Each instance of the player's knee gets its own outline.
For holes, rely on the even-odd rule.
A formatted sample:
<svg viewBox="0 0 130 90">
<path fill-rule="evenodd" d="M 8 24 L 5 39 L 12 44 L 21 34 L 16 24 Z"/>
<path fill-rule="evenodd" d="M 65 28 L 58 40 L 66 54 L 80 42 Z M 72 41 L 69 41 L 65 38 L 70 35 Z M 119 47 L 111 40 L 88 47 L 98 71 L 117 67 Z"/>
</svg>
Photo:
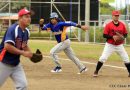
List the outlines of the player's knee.
<svg viewBox="0 0 130 90">
<path fill-rule="evenodd" d="M 50 55 L 53 56 L 56 54 L 52 51 L 50 51 Z"/>
<path fill-rule="evenodd" d="M 99 59 L 99 61 L 104 63 L 105 61 L 106 63 L 107 57 L 101 56 Z"/>
<path fill-rule="evenodd" d="M 100 58 L 99 61 L 103 63 L 105 63 L 107 59 L 105 58 Z"/>
<path fill-rule="evenodd" d="M 104 59 L 99 59 L 100 62 L 105 63 L 107 61 Z"/>
<path fill-rule="evenodd" d="M 130 63 L 130 61 L 128 55 L 123 57 L 122 56 L 122 60 L 125 62 L 123 63 Z"/>
<path fill-rule="evenodd" d="M 129 59 L 122 60 L 125 62 L 123 63 L 130 63 Z"/>
<path fill-rule="evenodd" d="M 16 90 L 27 90 L 27 87 L 21 86 L 23 87 L 16 87 Z"/>
<path fill-rule="evenodd" d="M 27 81 L 20 81 L 19 84 L 16 85 L 16 90 L 27 90 L 27 85 L 28 87 Z"/>
<path fill-rule="evenodd" d="M 24 82 L 23 84 L 24 88 L 27 88 L 28 85 L 27 82 Z"/>
</svg>

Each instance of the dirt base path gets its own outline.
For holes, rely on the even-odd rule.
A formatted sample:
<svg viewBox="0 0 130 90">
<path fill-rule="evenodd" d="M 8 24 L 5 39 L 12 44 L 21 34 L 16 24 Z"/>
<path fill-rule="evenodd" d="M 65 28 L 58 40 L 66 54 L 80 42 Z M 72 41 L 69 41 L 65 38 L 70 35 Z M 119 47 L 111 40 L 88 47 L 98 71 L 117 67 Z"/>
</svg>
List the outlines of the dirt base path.
<svg viewBox="0 0 130 90">
<path fill-rule="evenodd" d="M 123 69 L 120 69 L 108 67 L 103 67 L 99 73 L 99 77 L 97 78 L 93 78 L 93 76 L 92 76 L 95 69 L 95 65 L 85 64 L 89 69 L 88 70 L 88 71 L 82 74 L 78 75 L 78 70 L 76 66 L 71 62 L 69 61 L 61 60 L 62 65 L 63 69 L 62 68 L 63 72 L 59 73 L 51 73 L 50 71 L 54 66 L 53 62 L 50 59 L 46 58 L 42 62 L 35 64 L 34 64 L 27 59 L 23 58 L 26 60 L 22 60 L 22 65 L 24 66 L 24 70 L 25 70 L 28 82 L 28 90 L 130 90 L 130 78 L 127 77 L 128 75 L 127 71 Z M 1 90 L 14 90 L 14 86 L 11 80 L 9 78 L 0 89 Z M 119 66 L 124 67 L 122 63 L 123 62 L 113 62 L 107 61 L 109 62 L 105 64 L 115 65 Z M 85 60 L 88 62 L 95 62 L 97 61 L 91 60 Z"/>
</svg>

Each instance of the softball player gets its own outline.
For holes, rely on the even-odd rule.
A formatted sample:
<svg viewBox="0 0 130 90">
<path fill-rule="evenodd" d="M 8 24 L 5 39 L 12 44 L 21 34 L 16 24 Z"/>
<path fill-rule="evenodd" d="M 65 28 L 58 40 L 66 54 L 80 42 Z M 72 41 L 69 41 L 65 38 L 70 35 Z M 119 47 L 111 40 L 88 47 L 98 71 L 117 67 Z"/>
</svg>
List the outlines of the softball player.
<svg viewBox="0 0 130 90">
<path fill-rule="evenodd" d="M 86 26 L 82 26 L 77 24 L 73 22 L 63 22 L 59 20 L 57 13 L 54 12 L 50 14 L 50 23 L 47 24 L 42 27 L 42 25 L 40 25 L 42 30 L 51 30 L 53 34 L 54 34 L 56 39 L 58 43 L 58 44 L 53 47 L 50 52 L 50 54 L 54 61 L 56 65 L 56 67 L 52 70 L 50 71 L 53 72 L 60 72 L 62 71 L 61 66 L 58 59 L 57 53 L 62 52 L 60 51 L 64 51 L 65 53 L 68 57 L 70 59 L 78 66 L 80 73 L 84 72 L 85 70 L 86 72 L 86 68 L 75 55 L 73 51 L 70 46 L 70 42 L 71 43 L 69 39 L 68 38 L 68 34 L 67 36 L 66 29 L 64 29 L 68 26 L 73 26 L 78 27 L 84 30 L 86 30 L 89 28 Z"/>
<path fill-rule="evenodd" d="M 121 22 L 117 19 L 119 19 L 119 15 L 120 15 L 119 11 L 113 11 L 112 14 L 112 18 L 113 20 L 106 25 L 104 29 L 103 37 L 107 39 L 107 42 L 106 43 L 102 54 L 101 57 L 100 57 L 96 67 L 96 69 L 93 76 L 96 77 L 98 76 L 98 73 L 103 64 L 113 52 L 115 52 L 119 55 L 120 55 L 122 59 L 124 62 L 129 74 L 129 78 L 130 76 L 130 63 L 128 55 L 124 48 L 123 44 L 124 40 L 120 41 L 121 42 L 117 42 L 115 41 L 116 33 L 117 32 L 118 32 L 124 37 L 122 38 L 126 38 L 127 36 L 127 31 L 125 26 L 124 23 Z"/>
<path fill-rule="evenodd" d="M 2 40 L 0 47 L 0 53 L 1 51 L 0 56 L 0 86 L 2 86 L 2 85 L 9 76 L 13 81 L 15 84 L 15 90 L 27 90 L 27 82 L 24 71 L 20 63 L 20 55 L 22 55 L 26 57 L 30 58 L 32 57 L 32 53 L 29 48 L 27 44 L 29 37 L 29 30 L 26 28 L 30 23 L 31 22 L 30 11 L 29 11 L 25 9 L 21 9 L 18 13 L 18 18 L 19 16 L 18 22 L 10 26 L 6 32 Z"/>
</svg>

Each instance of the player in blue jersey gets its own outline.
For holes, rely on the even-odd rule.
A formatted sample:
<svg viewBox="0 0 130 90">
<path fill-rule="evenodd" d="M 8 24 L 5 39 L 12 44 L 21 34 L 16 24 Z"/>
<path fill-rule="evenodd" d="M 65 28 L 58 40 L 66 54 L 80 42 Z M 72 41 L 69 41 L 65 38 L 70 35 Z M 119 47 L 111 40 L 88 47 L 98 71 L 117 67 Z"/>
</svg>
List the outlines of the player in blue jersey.
<svg viewBox="0 0 130 90">
<path fill-rule="evenodd" d="M 50 31 L 54 34 L 58 44 L 53 47 L 50 52 L 51 56 L 53 59 L 56 65 L 56 67 L 52 70 L 50 71 L 53 72 L 60 72 L 62 71 L 61 67 L 62 68 L 59 62 L 57 54 L 58 53 L 62 51 L 66 52 L 65 53 L 68 57 L 70 59 L 78 66 L 79 70 L 79 74 L 87 70 L 85 65 L 83 65 L 80 61 L 75 55 L 73 51 L 70 46 L 70 41 L 66 32 L 66 27 L 70 26 L 74 26 L 86 31 L 88 28 L 88 27 L 84 25 L 82 26 L 73 22 L 63 22 L 59 20 L 58 15 L 56 12 L 52 12 L 50 15 L 50 23 L 46 24 L 43 27 L 43 23 L 42 25 L 41 21 L 45 21 L 43 19 L 41 20 L 40 21 L 40 26 L 42 30 L 52 30 Z"/>
<path fill-rule="evenodd" d="M 29 48 L 27 42 L 28 44 L 29 34 L 30 34 L 28 29 L 26 27 L 30 24 L 31 20 L 30 11 L 29 11 L 25 9 L 21 9 L 18 13 L 18 22 L 10 26 L 6 32 L 4 36 L 0 45 L 0 86 L 2 86 L 2 85 L 9 76 L 13 81 L 15 85 L 15 90 L 27 90 L 27 82 L 24 71 L 20 63 L 20 55 L 24 55 L 22 56 L 30 58 L 32 57 L 32 53 Z"/>
</svg>

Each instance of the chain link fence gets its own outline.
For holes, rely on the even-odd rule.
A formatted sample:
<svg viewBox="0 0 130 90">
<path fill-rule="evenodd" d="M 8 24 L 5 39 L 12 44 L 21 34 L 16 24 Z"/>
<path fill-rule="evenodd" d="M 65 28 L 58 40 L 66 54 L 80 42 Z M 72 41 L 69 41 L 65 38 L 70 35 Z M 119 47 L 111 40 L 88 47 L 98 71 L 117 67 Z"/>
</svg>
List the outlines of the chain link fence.
<svg viewBox="0 0 130 90">
<path fill-rule="evenodd" d="M 54 11 L 58 13 L 58 15 L 62 18 L 60 19 L 68 21 L 70 20 L 74 21 L 82 25 L 86 24 L 85 23 L 83 15 L 81 15 L 82 11 L 84 15 L 84 13 L 83 9 L 86 7 L 82 7 L 82 0 L 72 0 L 71 4 L 69 0 L 62 2 L 61 2 L 57 0 L 45 0 L 44 2 L 41 0 L 5 0 L 0 0 L 0 37 L 3 37 L 4 32 L 6 31 L 10 24 L 12 24 L 16 22 L 18 18 L 17 13 L 21 8 L 26 8 L 30 10 L 34 14 L 32 17 L 32 23 L 29 27 L 31 32 L 31 38 L 34 39 L 49 39 L 53 40 L 54 38 L 54 36 L 50 33 L 52 32 L 41 32 L 39 28 L 38 21 L 40 18 L 45 17 L 45 23 L 48 22 L 49 22 L 49 14 Z M 94 43 L 105 43 L 105 40 L 102 35 L 103 33 L 103 28 L 105 24 L 103 24 L 107 22 L 111 19 L 111 15 L 103 15 L 105 16 L 100 16 L 100 20 L 98 21 L 88 21 L 89 25 L 90 25 L 89 36 L 89 42 Z M 70 27 L 67 30 L 70 39 L 78 41 L 85 42 L 85 38 L 86 36 L 85 32 L 78 28 Z M 122 21 L 126 23 L 128 31 L 129 33 L 130 24 L 130 20 L 122 20 L 130 17 L 122 15 L 121 17 Z M 128 37 L 126 39 L 125 44 L 129 45 L 130 43 L 130 38 L 128 33 Z M 38 14 L 41 13 L 43 14 Z M 55 1 L 57 2 L 54 2 Z"/>
</svg>

